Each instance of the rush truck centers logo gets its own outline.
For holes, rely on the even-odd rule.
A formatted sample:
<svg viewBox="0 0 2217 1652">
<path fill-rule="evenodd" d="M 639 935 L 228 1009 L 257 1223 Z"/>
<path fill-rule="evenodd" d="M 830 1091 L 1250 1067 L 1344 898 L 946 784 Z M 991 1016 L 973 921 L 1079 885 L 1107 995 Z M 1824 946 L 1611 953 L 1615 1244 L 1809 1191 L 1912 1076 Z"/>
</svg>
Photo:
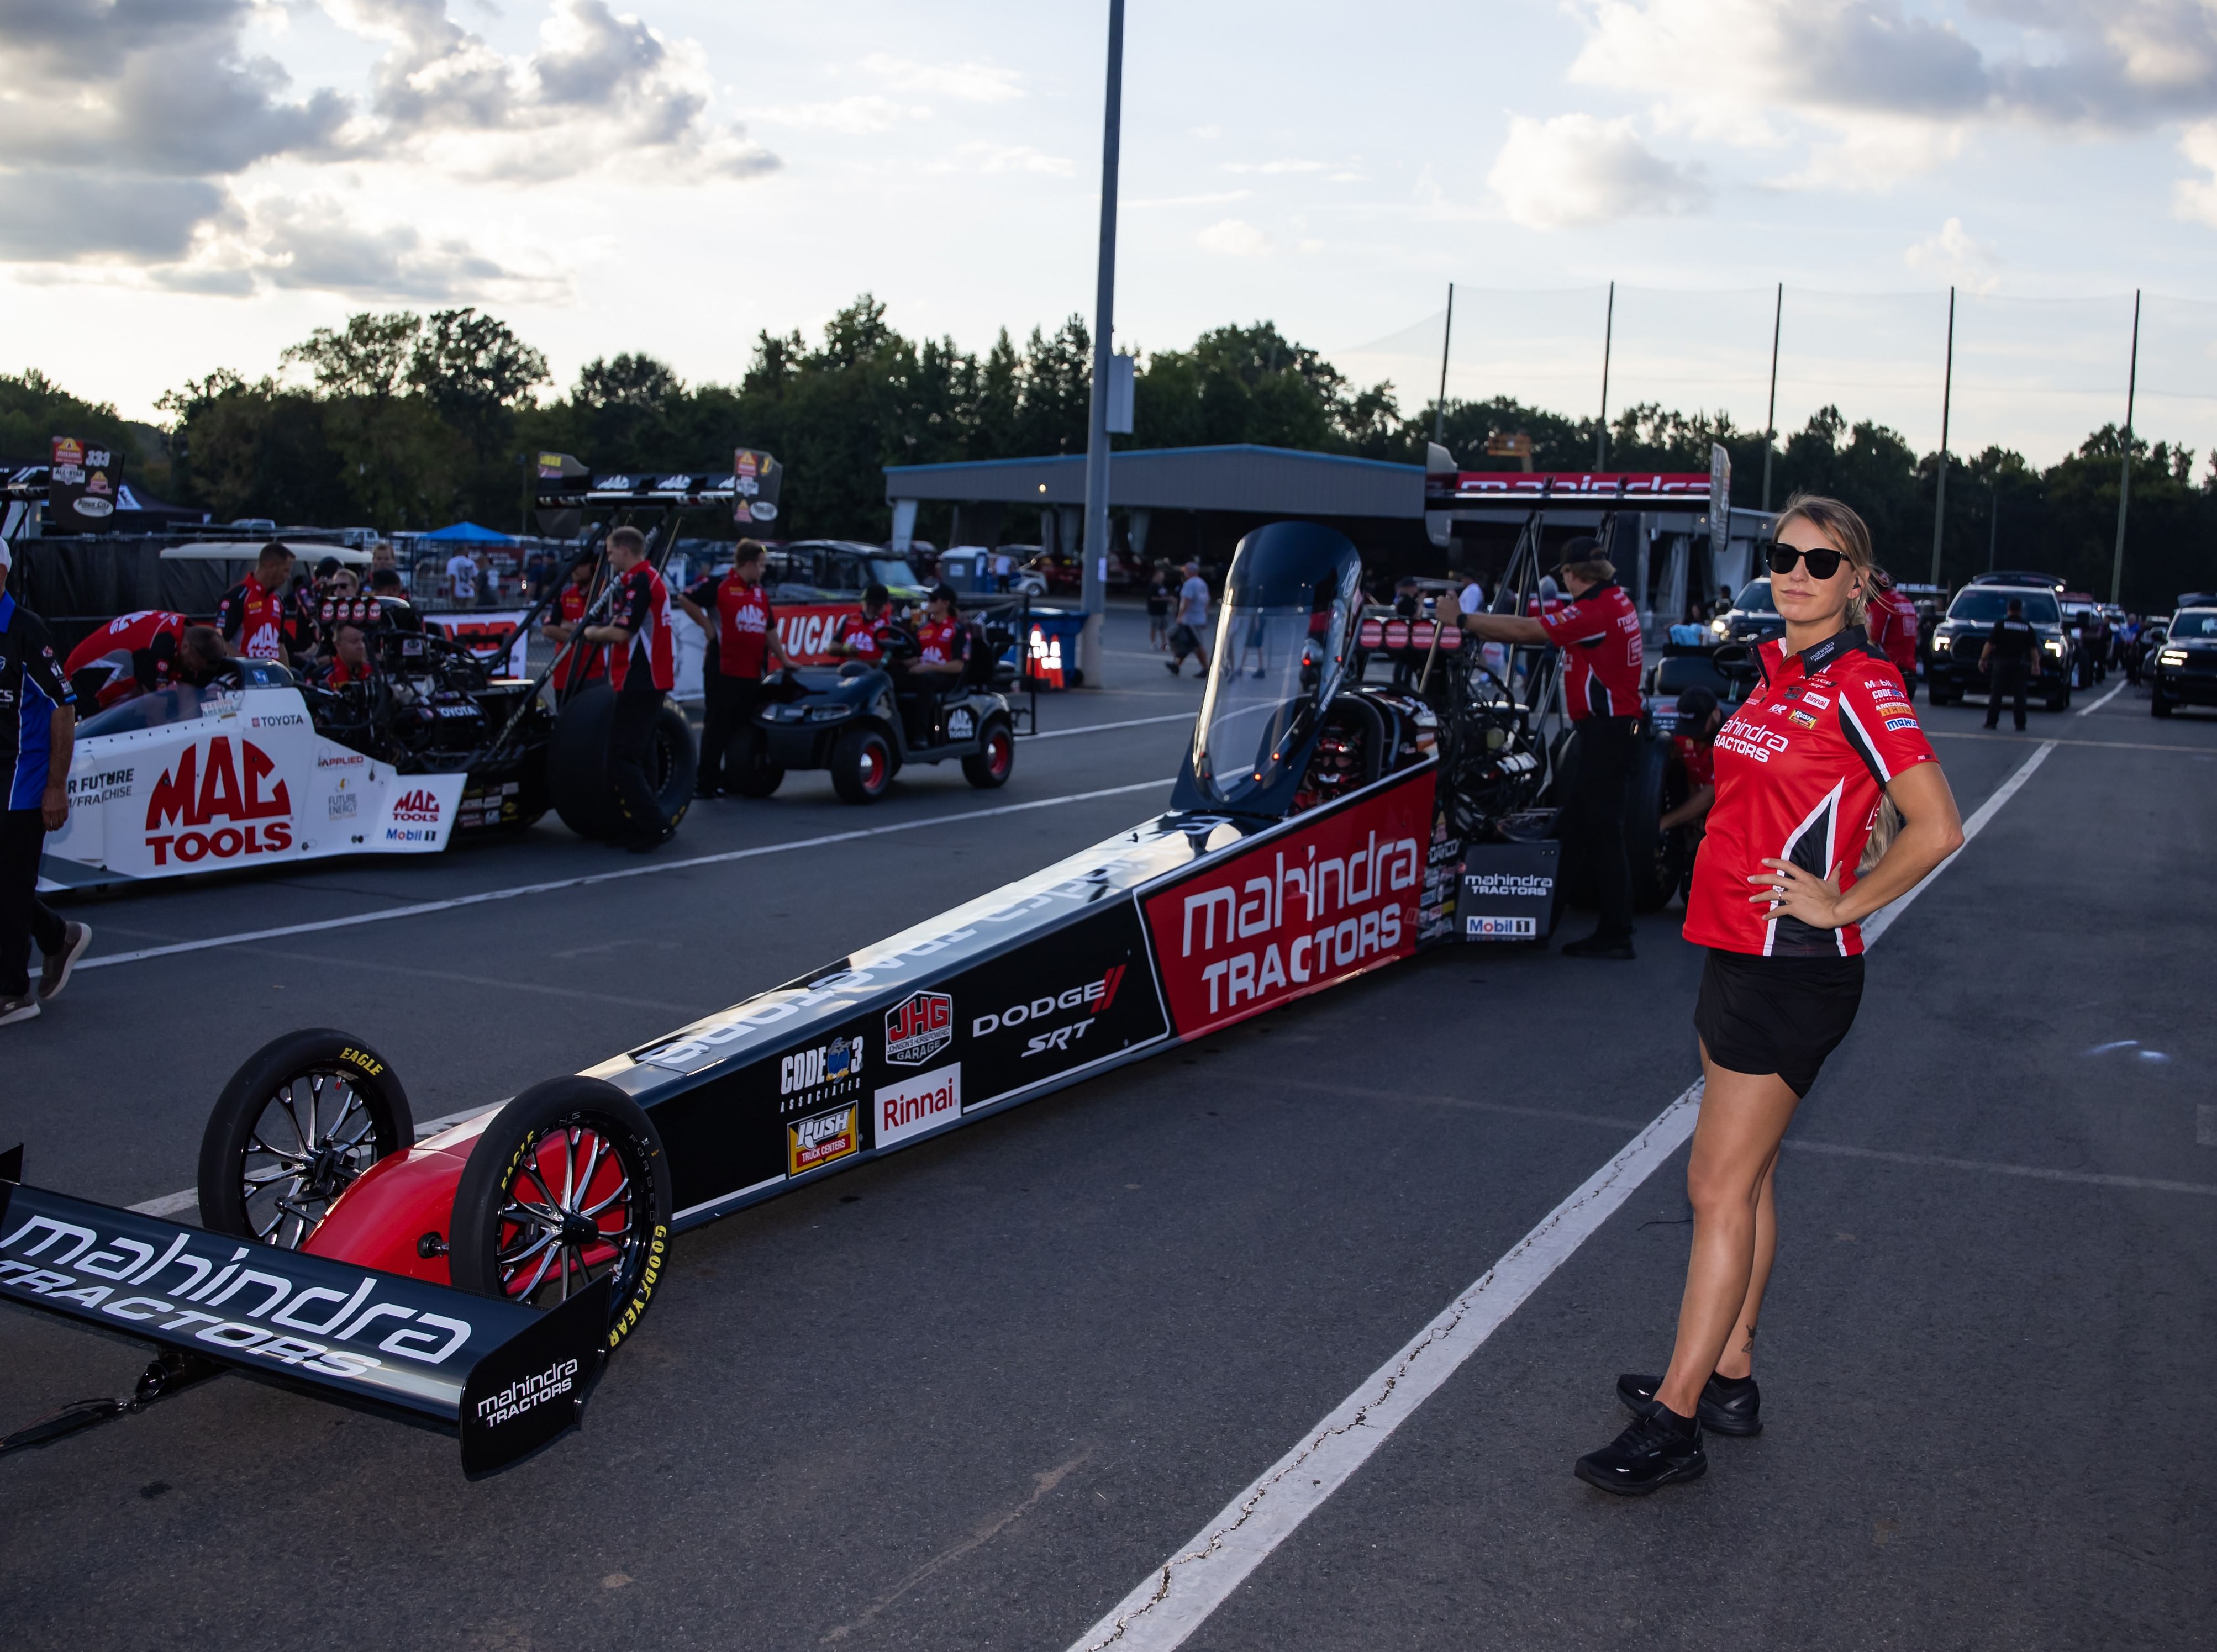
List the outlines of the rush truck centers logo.
<svg viewBox="0 0 2217 1652">
<path fill-rule="evenodd" d="M 151 791 L 145 819 L 146 840 L 157 866 L 170 864 L 171 855 L 188 864 L 211 857 L 220 860 L 288 849 L 292 846 L 289 793 L 271 758 L 250 741 L 242 738 L 235 757 L 232 737 L 218 735 L 204 747 L 187 746 Z"/>
<path fill-rule="evenodd" d="M 951 996 L 946 993 L 917 992 L 885 1014 L 885 1059 L 897 1065 L 920 1066 L 947 1048 L 954 1038 L 954 1021 Z"/>
<path fill-rule="evenodd" d="M 795 1176 L 856 1152 L 860 1146 L 857 1105 L 849 1105 L 824 1113 L 792 1122 L 788 1126 L 788 1173 Z"/>
</svg>

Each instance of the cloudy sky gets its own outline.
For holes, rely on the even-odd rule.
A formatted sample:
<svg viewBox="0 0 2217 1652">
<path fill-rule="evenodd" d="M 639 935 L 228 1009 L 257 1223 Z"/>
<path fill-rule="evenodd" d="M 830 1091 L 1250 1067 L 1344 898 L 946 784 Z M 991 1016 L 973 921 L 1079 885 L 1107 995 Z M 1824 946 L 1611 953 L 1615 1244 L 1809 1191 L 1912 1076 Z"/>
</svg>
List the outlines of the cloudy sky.
<svg viewBox="0 0 2217 1652">
<path fill-rule="evenodd" d="M 1451 387 L 1584 410 L 1598 403 L 1608 281 L 1618 282 L 1611 398 L 1722 407 L 1761 427 L 1775 288 L 1784 282 L 1780 424 L 1829 399 L 1936 445 L 1948 285 L 1960 287 L 1954 447 L 2002 440 L 2045 459 L 2121 410 L 2134 287 L 2146 288 L 2140 427 L 2217 447 L 2217 0 L 1572 0 L 1413 5 L 1139 0 L 1129 4 L 1118 340 L 1168 348 L 1222 321 L 1265 317 L 1419 404 L 1435 386 L 1445 287 L 1459 284 Z M 594 354 L 652 350 L 692 379 L 737 377 L 758 330 L 812 329 L 861 289 L 887 300 L 896 325 L 976 348 L 1091 307 L 1105 4 L 610 0 L 0 0 L 0 368 L 36 367 L 142 416 L 164 389 L 220 365 L 267 372 L 284 345 L 356 308 L 478 304 L 546 348 L 564 383 Z"/>
</svg>

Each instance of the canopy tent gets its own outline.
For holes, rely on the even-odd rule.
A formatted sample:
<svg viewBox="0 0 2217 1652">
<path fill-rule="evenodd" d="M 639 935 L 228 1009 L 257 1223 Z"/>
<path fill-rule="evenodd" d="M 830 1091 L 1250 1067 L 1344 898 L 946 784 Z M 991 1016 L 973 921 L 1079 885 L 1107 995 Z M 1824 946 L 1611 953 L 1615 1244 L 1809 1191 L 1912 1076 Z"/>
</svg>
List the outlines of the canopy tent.
<svg viewBox="0 0 2217 1652">
<path fill-rule="evenodd" d="M 463 521 L 418 535 L 418 542 L 433 542 L 512 546 L 519 543 L 515 538 L 468 521 Z"/>
</svg>

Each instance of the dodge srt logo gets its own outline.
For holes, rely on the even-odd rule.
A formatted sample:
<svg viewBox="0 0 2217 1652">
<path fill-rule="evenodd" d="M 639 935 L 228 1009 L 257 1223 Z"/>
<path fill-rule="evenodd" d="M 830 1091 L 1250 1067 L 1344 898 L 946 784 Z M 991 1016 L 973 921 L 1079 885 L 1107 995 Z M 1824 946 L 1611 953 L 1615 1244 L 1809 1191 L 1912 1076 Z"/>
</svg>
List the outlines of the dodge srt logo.
<svg viewBox="0 0 2217 1652">
<path fill-rule="evenodd" d="M 944 993 L 919 991 L 885 1014 L 885 1058 L 897 1065 L 920 1066 L 929 1060 L 952 1043 L 954 1030 L 951 996 Z"/>
<path fill-rule="evenodd" d="M 1028 1002 L 973 1018 L 970 1036 L 979 1038 L 1053 1016 L 1058 1012 L 1083 1011 L 1087 1017 L 1098 1017 L 1110 1009 L 1127 966 L 1120 965 L 1108 968 L 1102 978 L 1055 993 L 1045 994 Z M 1056 1029 L 1058 1034 L 1034 1038 L 1027 1054 L 1034 1054 L 1047 1047 L 1065 1048 L 1073 1034 L 1081 1038 L 1090 1021 L 1081 1020 L 1073 1026 Z"/>
<path fill-rule="evenodd" d="M 250 740 L 240 739 L 241 756 L 235 760 L 231 736 L 215 736 L 207 743 L 204 767 L 200 746 L 187 747 L 151 789 L 145 818 L 146 841 L 157 866 L 170 864 L 170 856 L 189 864 L 210 857 L 221 860 L 287 849 L 292 845 L 289 794 L 271 759 Z"/>
</svg>

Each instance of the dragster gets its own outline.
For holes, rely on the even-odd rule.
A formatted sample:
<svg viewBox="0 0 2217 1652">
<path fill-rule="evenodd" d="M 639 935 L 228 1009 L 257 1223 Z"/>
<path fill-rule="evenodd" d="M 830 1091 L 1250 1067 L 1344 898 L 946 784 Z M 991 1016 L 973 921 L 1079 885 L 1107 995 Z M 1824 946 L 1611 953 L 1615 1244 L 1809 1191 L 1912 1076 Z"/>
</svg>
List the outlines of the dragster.
<svg viewBox="0 0 2217 1652">
<path fill-rule="evenodd" d="M 1236 550 L 1218 629 L 1217 663 L 1165 813 L 806 974 L 417 1142 L 404 1088 L 371 1044 L 334 1029 L 287 1034 L 253 1056 L 227 1085 L 202 1139 L 197 1230 L 21 1186 L 17 1162 L 0 1162 L 0 1299 L 94 1323 L 188 1358 L 460 1427 L 466 1469 L 485 1472 L 537 1448 L 576 1420 L 600 1362 L 633 1335 L 654 1300 L 674 1234 L 1454 940 L 1544 938 L 1553 925 L 1556 849 L 1538 800 L 1549 761 L 1534 708 L 1552 687 L 1552 650 L 1497 676 L 1454 629 L 1363 616 L 1356 547 L 1330 528 L 1290 521 L 1257 529 Z M 1400 690 L 1364 681 L 1373 655 L 1393 658 Z M 1499 600 L 1522 606 L 1535 573 L 1536 540 L 1522 580 Z"/>
</svg>

